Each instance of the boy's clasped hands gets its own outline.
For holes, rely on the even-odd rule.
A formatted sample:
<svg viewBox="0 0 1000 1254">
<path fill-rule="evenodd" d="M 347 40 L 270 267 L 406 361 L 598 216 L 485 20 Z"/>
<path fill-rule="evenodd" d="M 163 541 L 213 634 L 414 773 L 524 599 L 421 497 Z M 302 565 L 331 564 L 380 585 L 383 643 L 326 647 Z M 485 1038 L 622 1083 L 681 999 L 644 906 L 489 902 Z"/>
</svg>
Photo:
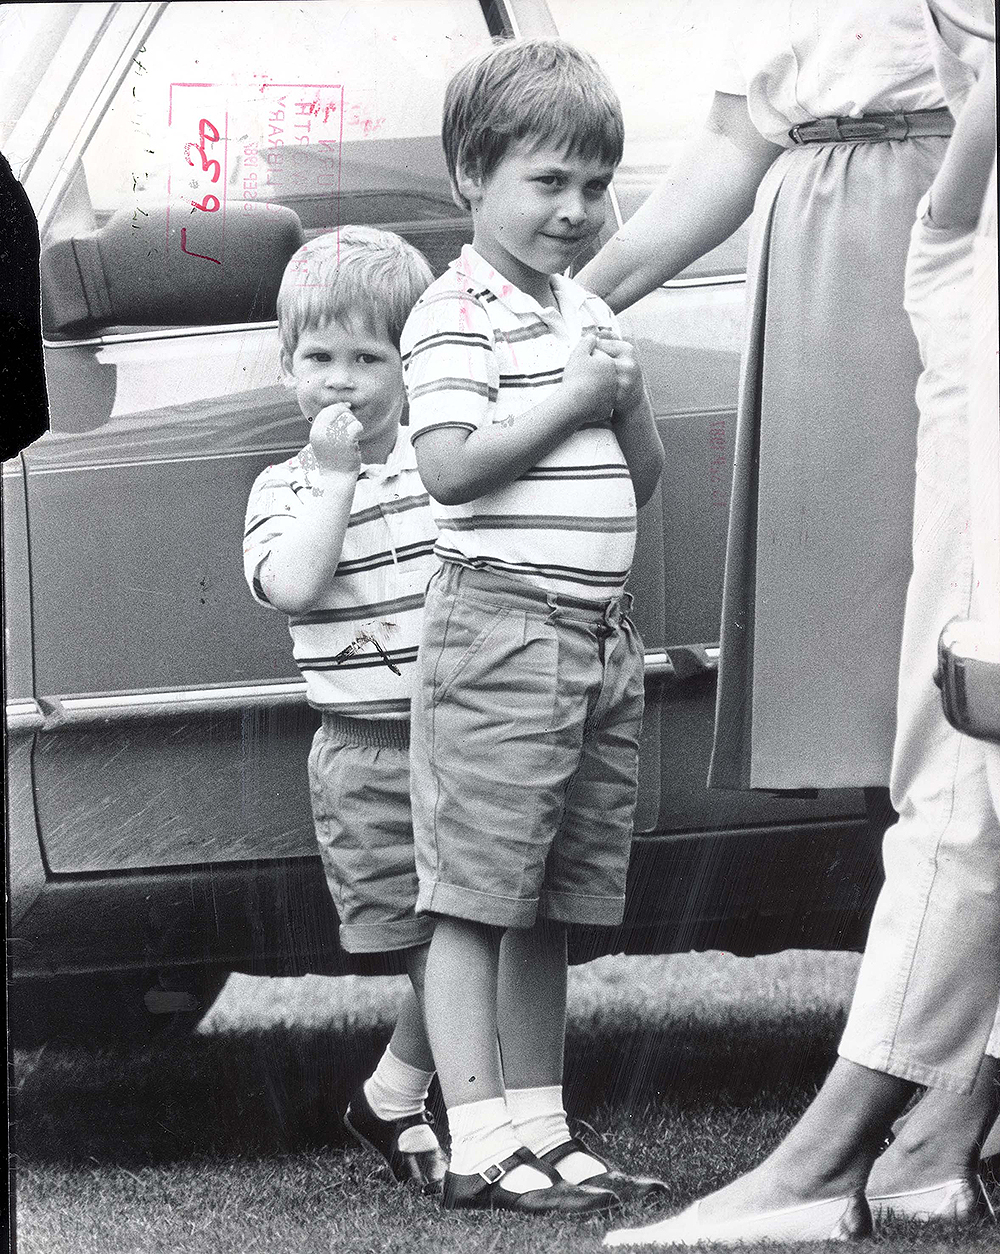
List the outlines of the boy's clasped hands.
<svg viewBox="0 0 1000 1254">
<path fill-rule="evenodd" d="M 589 415 L 606 413 L 612 423 L 624 422 L 644 403 L 645 393 L 641 371 L 636 358 L 634 346 L 628 341 L 618 338 L 611 330 L 601 329 L 596 333 L 583 336 L 568 358 L 563 377 L 564 387 L 581 389 L 580 408 Z"/>
</svg>

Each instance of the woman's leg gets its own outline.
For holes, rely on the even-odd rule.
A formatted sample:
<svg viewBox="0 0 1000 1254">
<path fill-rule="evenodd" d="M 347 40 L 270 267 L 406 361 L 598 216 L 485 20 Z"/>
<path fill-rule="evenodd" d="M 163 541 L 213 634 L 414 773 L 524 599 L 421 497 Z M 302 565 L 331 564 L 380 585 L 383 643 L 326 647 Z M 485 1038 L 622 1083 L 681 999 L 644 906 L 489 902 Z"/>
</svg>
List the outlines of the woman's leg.
<svg viewBox="0 0 1000 1254">
<path fill-rule="evenodd" d="M 704 1220 L 716 1221 L 791 1207 L 811 1201 L 842 1196 L 862 1189 L 893 1119 L 902 1111 L 913 1090 L 912 1083 L 865 1068 L 841 1058 L 837 1061 L 813 1102 L 786 1138 L 759 1166 L 701 1202 L 700 1213 Z"/>
<path fill-rule="evenodd" d="M 867 1192 L 874 1197 L 934 1187 L 946 1182 L 975 1176 L 983 1143 L 994 1121 L 1000 1113 L 1000 1061 L 986 1054 L 972 1092 L 960 1094 L 940 1089 L 928 1089 L 903 1123 L 890 1147 L 875 1163 L 868 1179 Z"/>
</svg>

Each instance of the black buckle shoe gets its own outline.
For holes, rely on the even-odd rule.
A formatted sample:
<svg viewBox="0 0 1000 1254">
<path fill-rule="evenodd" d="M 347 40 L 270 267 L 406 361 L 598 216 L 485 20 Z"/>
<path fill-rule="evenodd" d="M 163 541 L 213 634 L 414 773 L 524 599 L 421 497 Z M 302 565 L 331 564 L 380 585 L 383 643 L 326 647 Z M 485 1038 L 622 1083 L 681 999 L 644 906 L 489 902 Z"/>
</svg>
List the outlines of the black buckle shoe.
<svg viewBox="0 0 1000 1254">
<path fill-rule="evenodd" d="M 442 1202 L 444 1209 L 467 1209 L 506 1210 L 535 1215 L 585 1215 L 608 1211 L 620 1205 L 618 1197 L 609 1190 L 587 1186 L 574 1186 L 563 1180 L 554 1169 L 523 1146 L 503 1161 L 473 1175 L 457 1175 L 449 1171 L 445 1176 Z M 529 1165 L 551 1180 L 550 1186 L 517 1193 L 503 1187 L 502 1180 L 508 1172 L 519 1165 Z"/>
<path fill-rule="evenodd" d="M 665 1182 L 656 1178 L 633 1176 L 609 1167 L 603 1159 L 577 1138 L 572 1138 L 542 1155 L 541 1159 L 555 1169 L 558 1163 L 573 1152 L 580 1152 L 601 1163 L 606 1170 L 585 1180 L 584 1185 L 612 1191 L 622 1203 L 647 1202 L 664 1196 L 668 1191 Z"/>
<path fill-rule="evenodd" d="M 425 1109 L 417 1114 L 394 1120 L 382 1120 L 372 1111 L 362 1086 L 351 1096 L 343 1121 L 345 1126 L 359 1142 L 382 1157 L 397 1182 L 415 1185 L 423 1194 L 440 1195 L 449 1163 L 439 1145 L 435 1149 L 417 1152 L 401 1151 L 398 1146 L 400 1134 L 406 1129 L 424 1124 L 433 1125 L 433 1118 Z"/>
</svg>

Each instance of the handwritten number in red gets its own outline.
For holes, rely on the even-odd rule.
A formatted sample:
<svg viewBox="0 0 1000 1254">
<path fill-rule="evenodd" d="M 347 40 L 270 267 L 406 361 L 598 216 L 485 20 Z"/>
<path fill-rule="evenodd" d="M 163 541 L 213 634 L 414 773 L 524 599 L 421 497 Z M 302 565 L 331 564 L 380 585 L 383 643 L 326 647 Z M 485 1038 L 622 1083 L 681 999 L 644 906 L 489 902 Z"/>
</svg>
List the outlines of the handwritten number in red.
<svg viewBox="0 0 1000 1254">
<path fill-rule="evenodd" d="M 219 265 L 222 264 L 220 260 L 188 250 L 186 246 L 186 228 L 181 228 L 180 236 L 181 238 L 181 250 L 188 255 L 209 261 Z"/>
</svg>

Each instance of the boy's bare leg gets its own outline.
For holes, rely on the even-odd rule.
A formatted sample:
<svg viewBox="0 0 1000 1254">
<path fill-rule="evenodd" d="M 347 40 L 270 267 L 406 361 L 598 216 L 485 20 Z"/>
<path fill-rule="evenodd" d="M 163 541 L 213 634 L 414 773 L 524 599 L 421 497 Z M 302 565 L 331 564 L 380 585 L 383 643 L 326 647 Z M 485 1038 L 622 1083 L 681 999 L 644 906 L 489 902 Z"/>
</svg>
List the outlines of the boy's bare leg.
<svg viewBox="0 0 1000 1254">
<path fill-rule="evenodd" d="M 394 1030 L 388 1046 L 396 1058 L 412 1067 L 432 1074 L 435 1067 L 426 1031 L 423 1010 L 424 973 L 429 946 L 422 945 L 406 951 L 406 963 L 411 985 L 401 1000 Z"/>
<path fill-rule="evenodd" d="M 878 1196 L 933 1187 L 952 1180 L 973 1177 L 977 1171 L 980 1151 L 990 1128 L 1000 1112 L 1000 1061 L 986 1054 L 972 1091 L 965 1095 L 934 1089 L 927 1090 L 902 1124 L 893 1143 L 875 1163 L 868 1178 L 867 1193 Z"/>
<path fill-rule="evenodd" d="M 446 917 L 438 920 L 428 956 L 425 977 L 425 1013 L 428 1033 L 447 1110 L 452 1138 L 451 1173 L 468 1177 L 508 1158 L 522 1147 L 507 1115 L 497 1039 L 497 975 L 501 934 L 499 929 L 464 920 Z M 528 1164 L 520 1164 L 503 1175 L 503 1187 L 511 1192 L 523 1193 L 552 1187 L 548 1177 Z"/>
<path fill-rule="evenodd" d="M 423 945 L 407 951 L 407 965 L 410 973 L 411 987 L 407 989 L 400 1004 L 394 1031 L 375 1071 L 364 1084 L 364 1093 L 372 1112 L 382 1121 L 396 1121 L 423 1113 L 434 1070 L 434 1064 L 426 1033 L 421 1000 L 423 973 L 428 946 Z M 426 1135 L 414 1137 L 420 1148 L 430 1147 L 433 1134 L 423 1128 Z"/>
<path fill-rule="evenodd" d="M 500 930 L 470 921 L 446 917 L 437 922 L 425 965 L 425 1013 L 427 1030 L 446 1107 L 451 1107 L 504 1096 L 498 1055 L 496 1005 Z"/>
<path fill-rule="evenodd" d="M 567 956 L 565 927 L 540 919 L 532 928 L 510 928 L 504 934 L 500 949 L 497 988 L 497 1018 L 505 1088 L 517 1090 L 562 1085 L 566 1018 Z"/>
<path fill-rule="evenodd" d="M 393 1034 L 374 1071 L 349 1100 L 345 1124 L 363 1144 L 383 1157 L 398 1182 L 416 1184 L 424 1193 L 440 1193 L 448 1163 L 426 1112 L 426 1102 L 435 1069 L 426 1033 L 421 1003 L 422 979 L 428 946 L 423 945 L 406 952 L 411 985 L 402 998 Z"/>
<path fill-rule="evenodd" d="M 567 965 L 566 928 L 543 918 L 530 929 L 508 929 L 501 945 L 498 979 L 498 1024 L 507 1106 L 516 1135 L 538 1156 L 552 1155 L 547 1161 L 568 1183 L 594 1185 L 612 1190 L 622 1201 L 648 1199 L 665 1190 L 662 1182 L 648 1177 L 627 1175 L 614 1169 L 571 1136 L 563 1101 L 563 1077 L 566 1018 Z"/>
</svg>

